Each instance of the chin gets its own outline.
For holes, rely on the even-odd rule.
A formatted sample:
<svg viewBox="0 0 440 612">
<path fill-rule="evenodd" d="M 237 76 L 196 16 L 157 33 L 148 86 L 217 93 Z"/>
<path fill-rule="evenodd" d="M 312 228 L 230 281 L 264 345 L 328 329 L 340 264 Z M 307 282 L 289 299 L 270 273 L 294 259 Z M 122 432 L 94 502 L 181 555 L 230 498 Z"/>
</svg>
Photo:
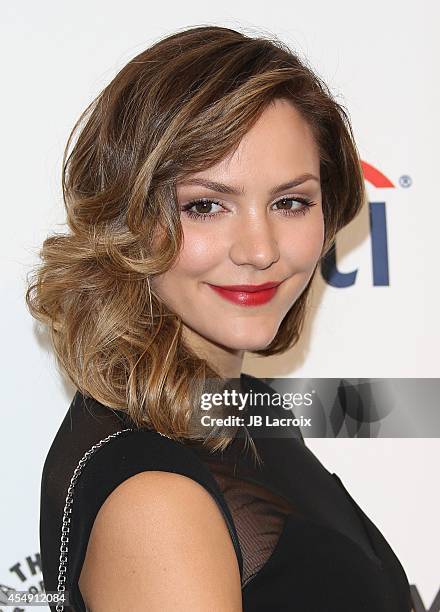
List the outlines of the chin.
<svg viewBox="0 0 440 612">
<path fill-rule="evenodd" d="M 249 333 L 240 335 L 240 337 L 230 338 L 228 342 L 223 341 L 228 348 L 235 350 L 255 351 L 265 349 L 272 341 L 277 333 L 261 334 L 263 333 L 256 334 L 254 330 Z"/>
</svg>

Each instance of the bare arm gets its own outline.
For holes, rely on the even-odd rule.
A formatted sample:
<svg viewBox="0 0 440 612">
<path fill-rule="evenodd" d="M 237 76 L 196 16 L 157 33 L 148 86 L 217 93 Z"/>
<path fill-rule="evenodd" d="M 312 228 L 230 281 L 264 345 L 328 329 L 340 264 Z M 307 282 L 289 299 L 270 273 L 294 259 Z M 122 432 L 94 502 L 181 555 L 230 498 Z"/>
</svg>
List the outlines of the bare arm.
<svg viewBox="0 0 440 612">
<path fill-rule="evenodd" d="M 128 609 L 134 612 L 165 612 L 169 611 L 194 612 L 243 612 L 239 568 L 235 552 L 225 520 L 215 500 L 204 487 L 190 478 L 179 474 L 157 471 L 146 471 L 129 478 L 115 489 L 100 508 L 92 529 L 79 582 L 80 589 L 86 604 L 94 612 L 121 612 Z"/>
</svg>

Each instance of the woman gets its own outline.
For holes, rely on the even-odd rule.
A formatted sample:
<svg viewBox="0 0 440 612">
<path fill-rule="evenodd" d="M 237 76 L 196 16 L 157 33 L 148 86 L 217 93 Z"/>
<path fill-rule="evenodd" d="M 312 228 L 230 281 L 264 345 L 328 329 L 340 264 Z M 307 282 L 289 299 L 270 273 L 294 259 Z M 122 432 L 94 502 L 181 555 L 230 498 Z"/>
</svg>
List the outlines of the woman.
<svg viewBox="0 0 440 612">
<path fill-rule="evenodd" d="M 43 575 L 46 591 L 68 592 L 73 610 L 291 611 L 401 612 L 411 609 L 408 581 L 402 566 L 385 539 L 349 495 L 337 475 L 329 473 L 305 445 L 300 432 L 293 426 L 281 437 L 250 424 L 201 426 L 200 400 L 208 381 L 238 380 L 240 388 L 271 393 L 270 386 L 240 371 L 245 350 L 263 356 L 282 353 L 296 344 L 305 318 L 308 294 L 320 260 L 330 248 L 337 232 L 355 217 L 365 200 L 364 181 L 349 119 L 323 82 L 280 41 L 249 37 L 231 29 L 207 26 L 188 29 L 163 39 L 130 61 L 87 109 L 70 136 L 63 164 L 63 187 L 69 230 L 44 241 L 41 264 L 26 294 L 32 314 L 49 325 L 58 361 L 78 390 L 47 455 L 42 478 L 40 533 Z M 261 408 L 247 406 L 244 414 L 280 414 L 270 403 Z"/>
</svg>

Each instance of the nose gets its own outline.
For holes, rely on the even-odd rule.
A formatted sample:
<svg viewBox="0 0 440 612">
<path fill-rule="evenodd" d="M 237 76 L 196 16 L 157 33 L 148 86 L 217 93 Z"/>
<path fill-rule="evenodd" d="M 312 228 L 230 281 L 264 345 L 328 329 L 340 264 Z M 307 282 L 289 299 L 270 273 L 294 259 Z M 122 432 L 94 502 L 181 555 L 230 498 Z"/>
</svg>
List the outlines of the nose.
<svg viewBox="0 0 440 612">
<path fill-rule="evenodd" d="M 230 249 L 230 259 L 237 265 L 249 264 L 260 269 L 265 269 L 274 263 L 279 260 L 280 254 L 279 247 L 275 229 L 264 212 L 261 215 L 257 214 L 250 219 L 248 215 L 244 217 L 235 229 L 234 239 Z"/>
</svg>

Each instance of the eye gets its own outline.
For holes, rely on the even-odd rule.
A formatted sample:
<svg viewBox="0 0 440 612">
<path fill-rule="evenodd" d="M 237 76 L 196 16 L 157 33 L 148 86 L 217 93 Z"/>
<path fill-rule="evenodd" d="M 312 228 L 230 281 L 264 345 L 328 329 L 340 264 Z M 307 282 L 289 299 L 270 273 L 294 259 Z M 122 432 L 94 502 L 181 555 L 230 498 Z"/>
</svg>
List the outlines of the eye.
<svg viewBox="0 0 440 612">
<path fill-rule="evenodd" d="M 208 210 L 213 206 L 211 205 L 221 206 L 220 202 L 207 198 L 199 198 L 201 199 L 194 200 L 183 206 L 181 209 L 188 217 L 193 218 L 204 221 L 208 219 L 213 217 L 218 216 L 219 213 L 213 213 Z M 198 212 L 190 210 L 195 207 L 198 208 Z"/>
<path fill-rule="evenodd" d="M 294 216 L 300 214 L 305 215 L 317 203 L 307 198 L 299 197 L 291 197 L 284 197 L 280 200 L 279 200 L 273 204 L 278 206 L 278 205 L 282 204 L 283 208 L 280 209 L 282 213 L 288 216 Z M 299 206 L 291 208 L 291 203 L 299 203 Z M 287 203 L 287 208 L 284 207 Z"/>
<path fill-rule="evenodd" d="M 201 198 L 192 201 L 183 206 L 181 209 L 188 217 L 202 221 L 210 220 L 224 213 L 218 212 L 212 212 L 212 205 L 222 207 L 219 201 L 207 198 Z M 271 205 L 273 206 L 283 206 L 279 210 L 283 215 L 288 216 L 305 215 L 317 203 L 305 197 L 293 196 L 289 197 L 285 196 Z M 191 210 L 196 207 L 199 210 Z M 292 204 L 297 205 L 292 207 Z"/>
</svg>

